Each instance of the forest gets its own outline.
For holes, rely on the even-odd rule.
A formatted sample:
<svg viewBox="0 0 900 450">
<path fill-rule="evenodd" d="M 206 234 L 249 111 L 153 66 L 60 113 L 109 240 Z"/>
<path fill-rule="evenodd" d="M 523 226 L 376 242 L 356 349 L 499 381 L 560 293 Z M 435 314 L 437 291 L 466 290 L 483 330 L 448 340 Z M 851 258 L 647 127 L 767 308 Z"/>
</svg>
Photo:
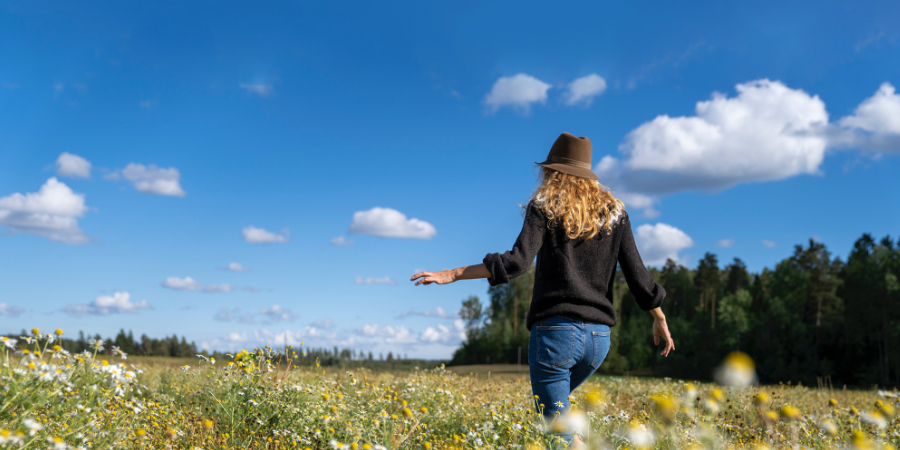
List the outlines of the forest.
<svg viewBox="0 0 900 450">
<path fill-rule="evenodd" d="M 612 297 L 619 323 L 612 330 L 612 347 L 599 372 L 614 374 L 652 375 L 688 379 L 709 379 L 724 356 L 733 351 L 743 351 L 753 358 L 761 382 L 864 387 L 900 387 L 900 247 L 888 236 L 879 241 L 864 233 L 855 243 L 846 261 L 832 255 L 823 243 L 810 239 L 806 246 L 796 245 L 791 256 L 758 273 L 750 273 L 738 257 L 723 266 L 715 254 L 706 253 L 692 270 L 670 260 L 661 268 L 649 268 L 654 278 L 668 292 L 663 307 L 677 349 L 665 358 L 654 351 L 651 333 L 652 317 L 638 308 L 621 273 L 617 272 Z M 450 364 L 505 363 L 527 362 L 528 331 L 525 326 L 534 274 L 534 266 L 528 274 L 488 290 L 486 303 L 474 296 L 463 301 L 460 316 L 466 323 L 467 340 L 456 351 Z"/>
<path fill-rule="evenodd" d="M 229 352 L 213 351 L 198 348 L 196 344 L 176 335 L 160 338 L 153 338 L 143 334 L 139 339 L 135 339 L 133 332 L 121 329 L 114 338 L 102 338 L 99 334 L 86 336 L 83 331 L 79 331 L 77 339 L 62 337 L 54 342 L 69 353 L 94 352 L 103 355 L 115 356 L 123 353 L 127 356 L 155 356 L 179 358 L 193 358 L 200 354 L 222 361 L 230 361 Z M 367 352 L 348 348 L 340 349 L 336 346 L 331 348 L 301 347 L 291 347 L 291 365 L 296 366 L 326 366 L 345 368 L 365 367 L 370 369 L 391 370 L 410 370 L 416 367 L 432 367 L 437 361 L 412 358 L 408 358 L 406 354 L 380 353 L 376 356 L 372 351 Z M 32 334 L 23 329 L 19 335 L 10 334 L 6 336 L 14 339 Z M 16 346 L 24 348 L 25 342 L 21 340 Z M 101 341 L 103 346 L 95 347 L 94 343 Z"/>
</svg>

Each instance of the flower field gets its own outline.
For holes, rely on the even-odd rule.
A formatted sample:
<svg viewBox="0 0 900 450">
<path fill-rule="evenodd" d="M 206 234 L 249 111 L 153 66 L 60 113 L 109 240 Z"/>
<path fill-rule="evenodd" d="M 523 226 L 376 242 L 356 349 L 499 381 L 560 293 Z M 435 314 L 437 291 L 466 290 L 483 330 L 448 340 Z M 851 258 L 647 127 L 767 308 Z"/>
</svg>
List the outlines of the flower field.
<svg viewBox="0 0 900 450">
<path fill-rule="evenodd" d="M 459 375 L 444 367 L 422 368 L 406 373 L 358 371 L 324 371 L 318 367 L 298 369 L 289 366 L 301 349 L 243 351 L 222 362 L 198 355 L 196 364 L 178 369 L 159 366 L 143 368 L 130 364 L 127 355 L 101 356 L 104 342 L 93 342 L 96 351 L 73 355 L 53 344 L 62 331 L 47 335 L 35 330 L 31 336 L 2 339 L 0 382 L 0 448 L 35 449 L 119 448 L 226 449 L 441 449 L 545 448 L 553 445 L 543 431 L 567 425 L 583 434 L 588 448 L 630 449 L 643 448 L 823 448 L 890 449 L 900 445 L 900 419 L 894 415 L 899 406 L 896 392 L 817 389 L 800 386 L 749 386 L 752 363 L 740 355 L 727 359 L 718 380 L 731 386 L 670 380 L 615 377 L 597 379 L 579 388 L 573 397 L 573 413 L 546 425 L 535 412 L 528 380 Z"/>
</svg>

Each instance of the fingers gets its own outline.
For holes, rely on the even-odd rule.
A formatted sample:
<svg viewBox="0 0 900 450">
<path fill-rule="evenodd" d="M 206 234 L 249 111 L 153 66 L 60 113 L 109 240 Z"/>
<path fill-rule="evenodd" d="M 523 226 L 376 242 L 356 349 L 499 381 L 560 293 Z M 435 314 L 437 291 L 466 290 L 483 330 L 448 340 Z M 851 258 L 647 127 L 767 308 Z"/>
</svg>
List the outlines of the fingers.
<svg viewBox="0 0 900 450">
<path fill-rule="evenodd" d="M 674 343 L 670 335 L 665 336 L 666 340 L 666 344 L 665 348 L 661 353 L 661 355 L 667 357 L 670 351 L 674 350 Z"/>
<path fill-rule="evenodd" d="M 410 281 L 413 281 L 417 279 L 418 278 L 424 277 L 430 275 L 430 272 L 424 271 L 416 274 L 411 277 Z"/>
<path fill-rule="evenodd" d="M 422 284 L 427 285 L 434 283 L 441 284 L 441 279 L 438 277 L 433 276 L 431 273 L 427 273 L 427 275 L 423 275 L 423 278 L 417 282 L 416 282 L 415 286 L 422 285 Z"/>
<path fill-rule="evenodd" d="M 654 345 L 658 345 L 659 343 L 659 335 L 654 332 Z"/>
</svg>

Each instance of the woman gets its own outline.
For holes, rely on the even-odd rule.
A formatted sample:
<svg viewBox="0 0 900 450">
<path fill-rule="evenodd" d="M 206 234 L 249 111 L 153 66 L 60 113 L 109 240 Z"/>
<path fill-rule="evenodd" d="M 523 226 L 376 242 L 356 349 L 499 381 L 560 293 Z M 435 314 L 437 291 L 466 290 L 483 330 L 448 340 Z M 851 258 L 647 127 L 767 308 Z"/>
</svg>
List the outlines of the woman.
<svg viewBox="0 0 900 450">
<path fill-rule="evenodd" d="M 610 348 L 610 327 L 617 324 L 612 296 L 617 261 L 639 306 L 654 316 L 652 331 L 656 345 L 662 337 L 666 344 L 661 353 L 665 357 L 675 348 L 660 307 L 665 297 L 665 290 L 651 278 L 636 249 L 629 219 L 622 203 L 600 184 L 591 169 L 591 145 L 588 138 L 562 133 L 553 145 L 545 162 L 541 163 L 541 181 L 526 208 L 523 228 L 510 252 L 488 254 L 481 264 L 436 272 L 420 272 L 411 277 L 417 284 L 445 284 L 464 279 L 487 278 L 491 286 L 501 284 L 525 273 L 537 257 L 532 299 L 526 322 L 530 335 L 528 354 L 532 387 L 539 410 L 549 420 L 568 411 L 570 393 L 600 367 Z M 575 440 L 570 430 L 556 434 L 570 444 Z"/>
</svg>

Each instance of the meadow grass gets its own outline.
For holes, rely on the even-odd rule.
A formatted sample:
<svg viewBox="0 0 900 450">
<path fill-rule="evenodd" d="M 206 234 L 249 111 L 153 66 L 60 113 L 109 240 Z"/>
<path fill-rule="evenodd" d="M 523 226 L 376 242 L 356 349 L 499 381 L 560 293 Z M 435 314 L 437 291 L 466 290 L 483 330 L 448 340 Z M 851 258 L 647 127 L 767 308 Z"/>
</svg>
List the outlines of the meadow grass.
<svg viewBox="0 0 900 450">
<path fill-rule="evenodd" d="M 452 368 L 424 367 L 408 372 L 340 371 L 316 367 L 292 368 L 282 353 L 269 348 L 241 352 L 223 362 L 201 356 L 178 368 L 166 363 L 136 364 L 119 351 L 116 358 L 99 355 L 103 342 L 94 342 L 96 351 L 73 355 L 52 344 L 57 334 L 42 335 L 35 329 L 34 335 L 3 342 L 0 376 L 0 448 L 41 449 L 105 448 L 240 449 L 433 449 L 544 448 L 554 445 L 546 432 L 568 425 L 580 433 L 590 448 L 628 449 L 735 448 L 821 448 L 890 449 L 900 444 L 900 420 L 893 413 L 898 408 L 896 393 L 871 390 L 833 390 L 784 385 L 736 387 L 662 379 L 623 377 L 593 378 L 572 395 L 573 413 L 546 425 L 536 413 L 527 376 L 496 376 L 457 374 Z M 296 357 L 302 350 L 290 349 L 287 356 Z"/>
</svg>

